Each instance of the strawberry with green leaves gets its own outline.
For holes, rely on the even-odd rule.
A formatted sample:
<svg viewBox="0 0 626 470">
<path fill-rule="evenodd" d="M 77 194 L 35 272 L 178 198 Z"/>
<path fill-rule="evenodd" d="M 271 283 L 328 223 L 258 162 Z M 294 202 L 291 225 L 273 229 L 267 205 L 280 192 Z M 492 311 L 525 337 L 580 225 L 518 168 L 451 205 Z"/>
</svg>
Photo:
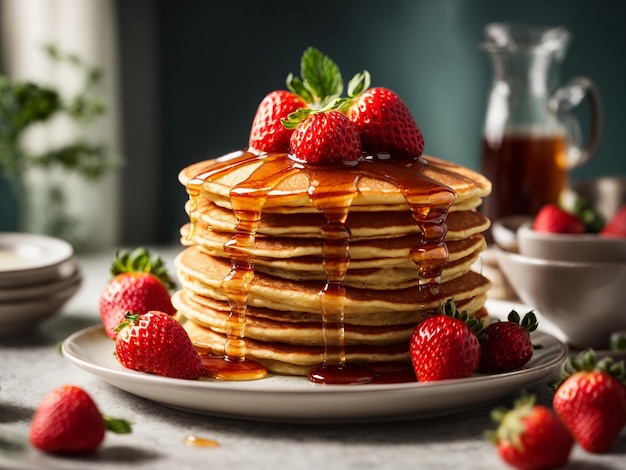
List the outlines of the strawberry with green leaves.
<svg viewBox="0 0 626 470">
<path fill-rule="evenodd" d="M 569 429 L 582 448 L 589 452 L 600 453 L 609 450 L 626 424 L 626 377 L 624 361 L 614 362 L 609 356 L 596 361 L 594 350 L 585 350 L 577 356 L 570 357 L 562 366 L 562 380 L 551 385 L 555 393 L 553 399 L 553 408 Z"/>
<path fill-rule="evenodd" d="M 421 132 L 407 106 L 397 94 L 386 88 L 370 88 L 370 74 L 366 71 L 355 75 L 348 84 L 347 97 L 342 96 L 344 89 L 342 76 L 338 67 L 332 60 L 314 48 L 308 48 L 303 54 L 301 61 L 301 77 L 289 75 L 287 79 L 288 92 L 273 92 L 261 103 L 253 123 L 249 146 L 266 151 L 285 151 L 284 143 L 289 135 L 289 152 L 296 160 L 313 164 L 334 161 L 352 161 L 360 158 L 362 151 L 374 155 L 382 154 L 394 157 L 416 159 L 423 153 L 424 140 Z M 351 126 L 335 115 L 335 111 L 345 115 Z M 355 133 L 360 141 L 358 147 L 354 141 Z M 284 128 L 280 129 L 277 123 L 280 119 Z"/>
<path fill-rule="evenodd" d="M 290 140 L 289 153 L 295 160 L 312 164 L 323 164 L 335 161 L 354 161 L 361 157 L 361 141 L 357 128 L 339 109 L 343 87 L 342 75 L 334 62 L 315 48 L 309 48 L 304 52 L 301 62 L 301 78 L 290 74 L 287 80 L 288 88 L 306 101 L 308 105 L 292 113 L 282 121 L 284 128 L 292 132 Z"/>
<path fill-rule="evenodd" d="M 562 467 L 568 462 L 574 443 L 574 439 L 567 428 L 555 413 L 548 407 L 537 404 L 535 396 L 524 393 L 516 400 L 512 409 L 508 409 L 501 407 L 494 409 L 491 414 L 492 418 L 498 425 L 498 429 L 487 434 L 491 441 L 497 446 L 499 454 L 503 461 L 515 468 L 527 470 L 538 470 Z"/>
<path fill-rule="evenodd" d="M 31 444 L 36 448 L 47 453 L 68 454 L 88 453 L 96 450 L 103 441 L 107 430 L 118 433 L 128 433 L 132 431 L 129 421 L 103 416 L 89 394 L 81 388 L 73 385 L 65 385 L 51 391 L 43 397 L 32 419 L 29 436 Z"/>
<path fill-rule="evenodd" d="M 533 354 L 533 345 L 529 334 L 537 329 L 538 323 L 534 312 L 530 311 L 520 321 L 520 315 L 513 309 L 509 314 L 506 321 L 497 321 L 484 328 L 484 339 L 481 343 L 481 355 L 479 368 L 482 372 L 491 373 L 498 373 L 520 369 L 530 360 Z"/>
<path fill-rule="evenodd" d="M 361 137 L 363 151 L 374 154 L 389 154 L 393 157 L 404 158 L 417 158 L 422 154 L 425 144 L 424 138 L 407 105 L 396 93 L 386 88 L 374 87 L 361 92 L 357 92 L 346 111 L 346 115 L 356 126 Z M 367 84 L 363 87 L 367 88 Z"/>
<path fill-rule="evenodd" d="M 123 322 L 118 326 L 115 350 L 117 358 L 124 367 L 132 370 L 174 378 L 189 379 L 198 379 L 202 374 L 202 362 L 183 326 L 171 316 L 163 312 L 151 311 L 143 314 L 135 314 L 127 313 Z"/>
<path fill-rule="evenodd" d="M 344 115 L 337 111 L 310 113 L 297 127 L 291 137 L 290 146 L 290 153 L 295 160 L 315 164 L 322 164 L 337 161 L 356 161 L 361 155 L 361 143 L 359 135 L 355 127 Z"/>
<path fill-rule="evenodd" d="M 466 311 L 458 312 L 453 299 L 449 299 L 442 308 L 438 309 L 437 314 L 428 317 L 418 323 L 410 340 L 410 356 L 418 381 L 422 382 L 469 377 L 476 371 L 479 363 L 481 352 L 479 338 L 481 334 L 483 321 L 469 316 Z"/>
<path fill-rule="evenodd" d="M 170 289 L 175 287 L 174 281 L 170 278 L 166 266 L 158 255 L 152 255 L 146 248 L 138 248 L 132 251 L 117 251 L 110 270 L 113 277 L 105 287 L 100 297 L 99 304 L 99 311 L 106 334 L 114 340 L 117 335 L 115 329 L 124 320 L 126 312 L 139 313 L 145 313 L 151 310 L 158 310 L 172 315 L 176 313 L 171 301 Z"/>
<path fill-rule="evenodd" d="M 288 90 L 279 90 L 270 92 L 262 101 L 257 109 L 253 122 L 249 139 L 249 147 L 258 150 L 268 152 L 289 152 L 291 137 L 299 123 L 307 118 L 309 113 L 334 109 L 336 101 L 343 92 L 343 83 L 341 74 L 336 64 L 329 58 L 313 47 L 306 49 L 301 59 L 300 70 L 302 78 L 289 73 L 286 82 Z"/>
</svg>

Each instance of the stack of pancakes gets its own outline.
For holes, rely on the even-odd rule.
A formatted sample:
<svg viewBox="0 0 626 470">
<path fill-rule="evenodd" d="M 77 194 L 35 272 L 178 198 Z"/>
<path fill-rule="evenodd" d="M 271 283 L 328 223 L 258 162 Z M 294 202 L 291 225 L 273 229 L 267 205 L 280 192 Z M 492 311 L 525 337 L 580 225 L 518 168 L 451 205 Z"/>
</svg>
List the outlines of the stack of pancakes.
<svg viewBox="0 0 626 470">
<path fill-rule="evenodd" d="M 358 179 L 358 191 L 351 202 L 346 224 L 349 230 L 349 261 L 343 282 L 345 295 L 342 304 L 346 362 L 367 363 L 410 360 L 408 343 L 416 324 L 450 298 L 454 298 L 458 308 L 478 317 L 488 318 L 484 305 L 490 281 L 470 269 L 486 246 L 482 232 L 489 228 L 489 220 L 475 210 L 491 189 L 490 181 L 469 169 L 425 155 L 426 167 L 420 170 L 427 178 L 452 191 L 456 197 L 445 217 L 448 258 L 441 270 L 439 294 L 435 297 L 424 294 L 420 287 L 420 271 L 410 254 L 424 240 L 421 227 L 415 220 L 404 194 L 388 181 L 365 175 Z M 311 174 L 306 171 L 291 171 L 287 177 L 263 194 L 264 202 L 252 244 L 242 249 L 253 263 L 254 276 L 247 288 L 245 323 L 246 357 L 262 363 L 269 371 L 284 374 L 303 375 L 325 360 L 320 293 L 327 281 L 321 233 L 326 220 L 310 198 Z M 186 206 L 191 221 L 181 228 L 181 241 L 185 248 L 176 259 L 176 268 L 182 288 L 174 294 L 173 301 L 197 350 L 220 354 L 224 353 L 226 323 L 231 311 L 230 301 L 221 288 L 223 279 L 231 272 L 232 265 L 225 246 L 236 234 L 238 219 L 231 197 L 233 188 L 258 188 L 254 178 L 268 156 L 242 152 L 227 158 L 196 163 L 182 170 L 178 178 L 192 196 Z M 423 194 L 421 205 L 428 209 L 432 195 Z"/>
</svg>

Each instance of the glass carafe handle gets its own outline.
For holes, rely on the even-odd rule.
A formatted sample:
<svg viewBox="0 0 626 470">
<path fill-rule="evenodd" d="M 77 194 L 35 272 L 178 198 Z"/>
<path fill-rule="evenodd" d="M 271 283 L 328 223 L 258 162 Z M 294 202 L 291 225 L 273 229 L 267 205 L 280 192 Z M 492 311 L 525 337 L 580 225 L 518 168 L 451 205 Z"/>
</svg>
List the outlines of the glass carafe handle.
<svg viewBox="0 0 626 470">
<path fill-rule="evenodd" d="M 586 77 L 576 77 L 555 91 L 549 101 L 549 109 L 565 124 L 568 147 L 568 156 L 567 163 L 569 170 L 583 164 L 593 157 L 599 145 L 602 126 L 602 108 L 600 94 L 594 83 Z M 586 97 L 588 97 L 590 117 L 587 142 L 583 145 L 579 120 L 571 113 L 572 109 L 580 105 Z"/>
</svg>

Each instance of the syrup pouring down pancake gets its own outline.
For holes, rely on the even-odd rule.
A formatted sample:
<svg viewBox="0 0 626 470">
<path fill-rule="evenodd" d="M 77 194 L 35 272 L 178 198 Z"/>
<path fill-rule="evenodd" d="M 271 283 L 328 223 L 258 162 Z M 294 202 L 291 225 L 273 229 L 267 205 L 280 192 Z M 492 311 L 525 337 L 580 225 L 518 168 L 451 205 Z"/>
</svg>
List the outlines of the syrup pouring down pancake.
<svg viewBox="0 0 626 470">
<path fill-rule="evenodd" d="M 344 92 L 340 75 L 332 89 L 315 88 L 319 81 L 288 78 L 289 91 L 272 92 L 262 101 L 253 122 L 249 147 L 224 157 L 192 164 L 180 172 L 179 179 L 191 197 L 185 207 L 190 221 L 181 228 L 181 242 L 185 248 L 175 260 L 182 287 L 172 299 L 196 348 L 209 354 L 203 358 L 210 377 L 239 380 L 262 377 L 267 373 L 306 375 L 316 383 L 363 383 L 373 381 L 375 365 L 392 361 L 410 364 L 408 341 L 416 324 L 451 298 L 469 314 L 488 320 L 484 305 L 490 281 L 470 269 L 485 246 L 484 233 L 490 221 L 476 210 L 492 188 L 487 178 L 469 169 L 422 153 L 425 140 L 400 97 L 385 88 L 369 88 L 369 73 L 357 74 L 348 87 L 348 98 L 336 99 Z M 311 73 L 340 73 L 332 61 L 313 48 L 306 50 L 302 60 L 302 76 L 311 79 Z"/>
</svg>

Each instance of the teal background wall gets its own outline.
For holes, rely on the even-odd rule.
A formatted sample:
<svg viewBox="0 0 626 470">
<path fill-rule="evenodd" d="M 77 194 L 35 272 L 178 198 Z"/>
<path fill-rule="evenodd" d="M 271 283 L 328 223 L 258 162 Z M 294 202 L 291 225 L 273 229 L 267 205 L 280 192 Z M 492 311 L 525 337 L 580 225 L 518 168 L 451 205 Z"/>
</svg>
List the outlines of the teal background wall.
<svg viewBox="0 0 626 470">
<path fill-rule="evenodd" d="M 426 152 L 479 170 L 480 163 L 479 145 L 491 76 L 490 63 L 478 47 L 486 24 L 493 21 L 523 22 L 567 27 L 574 36 L 562 70 L 563 80 L 584 74 L 596 82 L 603 96 L 604 114 L 603 138 L 594 160 L 571 174 L 574 181 L 612 174 L 626 178 L 626 108 L 626 0 L 319 0 L 312 2 L 277 0 L 109 0 L 115 2 L 119 31 L 121 131 L 125 164 L 122 169 L 121 222 L 121 244 L 176 243 L 179 228 L 187 219 L 183 209 L 187 196 L 176 177 L 180 169 L 196 161 L 215 157 L 247 145 L 249 129 L 256 107 L 267 92 L 284 87 L 288 72 L 299 73 L 300 54 L 310 45 L 319 48 L 339 65 L 346 81 L 355 73 L 368 69 L 375 85 L 391 88 L 404 98 L 426 137 Z M 6 193 L 0 193 L 0 221 L 5 222 L 15 215 Z"/>
<path fill-rule="evenodd" d="M 494 21 L 513 21 L 564 26 L 572 32 L 573 39 L 562 70 L 563 80 L 584 74 L 596 82 L 603 95 L 604 109 L 604 132 L 599 150 L 593 161 L 572 174 L 574 180 L 604 175 L 626 175 L 626 159 L 623 154 L 626 119 L 626 68 L 622 61 L 626 47 L 626 2 L 607 0 L 536 0 L 514 1 L 490 0 L 356 0 L 303 2 L 275 1 L 195 1 L 175 2 L 162 0 L 157 5 L 154 50 L 158 57 L 159 117 L 157 121 L 163 195 L 160 203 L 167 215 L 160 223 L 159 236 L 176 238 L 177 223 L 186 219 L 181 209 L 187 196 L 174 177 L 181 168 L 194 161 L 215 157 L 246 145 L 251 121 L 258 103 L 269 90 L 283 88 L 288 72 L 298 73 L 300 54 L 311 44 L 328 55 L 339 65 L 346 81 L 356 72 L 369 69 L 374 84 L 391 88 L 404 98 L 425 135 L 427 152 L 473 168 L 479 168 L 479 144 L 491 75 L 490 64 L 478 47 L 486 23 Z"/>
<path fill-rule="evenodd" d="M 177 180 L 179 170 L 196 161 L 215 157 L 247 145 L 249 129 L 256 107 L 267 92 L 284 87 L 288 72 L 298 73 L 300 56 L 309 45 L 319 48 L 339 65 L 346 81 L 355 73 L 368 69 L 373 77 L 373 85 L 391 88 L 404 98 L 426 137 L 426 152 L 476 169 L 480 167 L 479 144 L 491 78 L 490 63 L 478 47 L 483 38 L 483 26 L 492 21 L 518 22 L 567 27 L 574 36 L 562 69 L 563 81 L 581 74 L 590 77 L 598 86 L 603 97 L 603 137 L 594 160 L 571 173 L 574 181 L 608 175 L 626 177 L 626 86 L 626 0 L 318 0 L 312 3 L 281 0 L 108 0 L 114 2 L 118 25 L 121 129 L 123 153 L 120 244 L 177 243 L 179 226 L 188 220 L 183 210 L 187 195 Z M 13 228 L 17 213 L 4 185 L 0 181 L 0 229 Z"/>
</svg>

